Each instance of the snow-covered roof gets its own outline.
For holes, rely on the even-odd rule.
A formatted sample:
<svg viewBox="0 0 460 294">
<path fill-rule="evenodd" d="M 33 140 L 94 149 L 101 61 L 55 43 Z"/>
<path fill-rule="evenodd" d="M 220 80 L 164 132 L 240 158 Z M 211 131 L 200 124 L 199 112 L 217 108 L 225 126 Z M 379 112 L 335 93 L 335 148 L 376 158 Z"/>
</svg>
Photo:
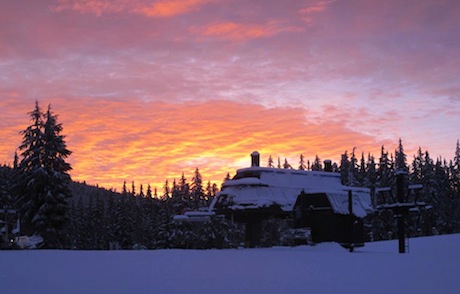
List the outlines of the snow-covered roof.
<svg viewBox="0 0 460 294">
<path fill-rule="evenodd" d="M 342 185 L 340 179 L 340 174 L 331 172 L 324 172 L 274 168 L 256 167 L 251 167 L 238 170 L 236 176 L 231 180 L 226 181 L 223 185 L 222 191 L 218 193 L 218 197 L 226 197 L 228 202 L 227 208 L 234 210 L 254 209 L 276 205 L 280 207 L 284 212 L 292 211 L 298 196 L 303 191 L 306 193 L 326 193 L 334 211 L 341 214 L 348 214 L 348 192 L 351 188 L 353 196 L 353 206 L 354 214 L 359 217 L 363 217 L 372 211 L 369 189 L 363 188 L 350 187 Z"/>
</svg>

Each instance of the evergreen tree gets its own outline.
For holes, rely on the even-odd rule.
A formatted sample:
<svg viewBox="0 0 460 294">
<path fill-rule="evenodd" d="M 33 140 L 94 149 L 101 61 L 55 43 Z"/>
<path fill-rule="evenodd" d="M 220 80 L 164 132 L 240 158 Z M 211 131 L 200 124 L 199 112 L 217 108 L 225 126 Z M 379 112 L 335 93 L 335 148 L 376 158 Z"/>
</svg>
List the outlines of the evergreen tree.
<svg viewBox="0 0 460 294">
<path fill-rule="evenodd" d="M 349 178 L 350 162 L 348 158 L 348 154 L 346 150 L 341 156 L 341 160 L 339 170 L 340 168 L 341 180 L 342 184 L 345 185 L 349 183 Z"/>
<path fill-rule="evenodd" d="M 456 148 L 453 161 L 451 171 L 451 183 L 453 190 L 456 195 L 457 198 L 460 198 L 460 143 L 457 139 Z"/>
<path fill-rule="evenodd" d="M 145 196 L 143 189 L 143 185 L 141 184 L 140 183 L 139 197 L 144 198 Z"/>
<path fill-rule="evenodd" d="M 15 190 L 18 196 L 18 202 L 22 211 L 25 234 L 40 234 L 44 239 L 44 246 L 48 248 L 61 248 L 65 246 L 65 237 L 64 230 L 68 220 L 67 212 L 68 210 L 67 199 L 71 197 L 69 186 L 71 180 L 68 173 L 72 168 L 65 160 L 71 153 L 67 148 L 62 131 L 62 124 L 57 122 L 57 115 L 53 114 L 49 105 L 47 112 L 43 115 L 37 100 L 34 110 L 29 113 L 32 123 L 27 129 L 22 132 L 23 138 L 20 148 L 22 158 L 17 168 L 18 179 L 15 186 Z"/>
<path fill-rule="evenodd" d="M 300 157 L 299 168 L 297 169 L 302 170 L 306 170 L 306 167 L 303 154 L 301 154 Z"/>
<path fill-rule="evenodd" d="M 196 168 L 194 173 L 194 177 L 192 178 L 191 189 L 191 197 L 194 204 L 194 208 L 197 209 L 205 204 L 204 203 L 204 192 L 202 176 L 201 175 L 198 168 Z"/>
<path fill-rule="evenodd" d="M 401 137 L 399 140 L 398 147 L 395 152 L 396 158 L 395 162 L 396 166 L 396 170 L 398 170 L 408 172 L 407 161 L 407 157 L 405 153 L 404 154 L 404 149 L 403 147 Z"/>
<path fill-rule="evenodd" d="M 411 182 L 414 183 L 421 183 L 422 181 L 422 167 L 424 162 L 423 159 L 423 153 L 420 147 L 419 148 L 416 155 L 414 155 L 414 157 L 413 161 L 411 165 L 411 172 L 409 176 Z"/>
<path fill-rule="evenodd" d="M 9 208 L 13 208 L 13 198 L 10 189 L 11 188 L 13 172 L 10 167 L 6 166 L 0 166 L 0 209 L 2 208 L 7 209 Z"/>
<path fill-rule="evenodd" d="M 322 163 L 318 155 L 315 156 L 315 161 L 313 163 L 311 167 L 312 171 L 321 171 L 323 170 L 322 165 Z"/>
<path fill-rule="evenodd" d="M 151 186 L 152 185 L 148 184 L 146 193 L 146 197 L 149 199 L 152 198 L 153 195 L 152 194 Z"/>
<path fill-rule="evenodd" d="M 269 155 L 267 167 L 272 168 L 274 168 L 273 159 L 271 155 Z"/>
<path fill-rule="evenodd" d="M 382 146 L 381 149 L 381 154 L 379 160 L 378 168 L 377 173 L 377 186 L 380 187 L 392 187 L 394 182 L 393 169 L 393 165 L 392 161 L 388 156 L 388 152 L 386 152 L 384 146 Z"/>
<path fill-rule="evenodd" d="M 283 166 L 284 169 L 290 169 L 291 168 L 292 169 L 291 165 L 289 164 L 286 158 L 285 159 Z"/>
<path fill-rule="evenodd" d="M 375 195 L 376 182 L 377 178 L 376 170 L 376 166 L 374 157 L 369 154 L 367 163 L 366 174 L 364 181 L 364 187 L 368 187 L 370 190 L 371 197 L 373 205 L 375 206 L 376 202 Z"/>
<path fill-rule="evenodd" d="M 215 197 L 219 191 L 219 189 L 216 183 L 213 183 L 212 188 L 212 196 Z"/>
<path fill-rule="evenodd" d="M 136 196 L 135 182 L 133 181 L 132 180 L 131 189 L 131 195 Z"/>
<path fill-rule="evenodd" d="M 359 186 L 365 186 L 367 171 L 367 166 L 364 155 L 364 153 L 363 151 L 360 162 L 359 169 L 357 172 L 356 178 Z"/>
<path fill-rule="evenodd" d="M 356 155 L 355 153 L 356 147 L 354 147 L 350 158 L 350 163 L 348 173 L 348 181 L 347 185 L 352 186 L 358 186 L 358 168 Z"/>
<path fill-rule="evenodd" d="M 163 195 L 163 199 L 168 199 L 170 196 L 170 189 L 168 180 L 165 181 L 163 192 L 164 190 Z"/>
<path fill-rule="evenodd" d="M 87 209 L 87 225 L 90 232 L 89 238 L 90 242 L 90 249 L 94 249 L 99 250 L 106 249 L 107 240 L 105 235 L 106 229 L 105 230 L 106 224 L 105 219 L 104 204 L 102 199 L 100 195 L 96 193 L 95 200 L 92 194 L 90 197 L 90 201 L 89 205 Z"/>
<path fill-rule="evenodd" d="M 185 176 L 183 172 L 179 183 L 179 188 L 181 195 L 182 199 L 185 200 L 191 200 L 189 199 L 190 195 L 190 190 L 189 185 Z"/>
<path fill-rule="evenodd" d="M 206 187 L 206 199 L 208 202 L 209 204 L 209 202 L 213 197 L 213 193 L 212 186 L 210 181 L 208 181 Z"/>
<path fill-rule="evenodd" d="M 126 184 L 126 179 L 123 183 L 122 192 L 123 195 L 127 196 L 128 194 L 128 192 Z"/>
</svg>

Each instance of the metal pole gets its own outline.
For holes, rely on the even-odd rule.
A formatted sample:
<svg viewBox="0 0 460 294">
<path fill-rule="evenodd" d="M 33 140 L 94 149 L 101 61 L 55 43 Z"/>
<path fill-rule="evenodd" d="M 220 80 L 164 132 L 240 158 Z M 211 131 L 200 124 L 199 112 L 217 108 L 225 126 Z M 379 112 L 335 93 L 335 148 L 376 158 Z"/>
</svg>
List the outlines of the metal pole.
<svg viewBox="0 0 460 294">
<path fill-rule="evenodd" d="M 348 193 L 348 200 L 349 218 L 350 223 L 349 240 L 349 247 L 350 245 L 349 251 L 352 252 L 353 252 L 354 248 L 353 237 L 354 221 L 353 214 L 353 207 L 352 194 L 352 190 L 349 190 Z"/>
<path fill-rule="evenodd" d="M 401 207 L 397 207 L 396 215 L 397 219 L 398 238 L 399 242 L 399 253 L 405 253 L 405 215 L 404 217 L 403 207 L 399 206 Z M 399 205 L 400 205 L 405 202 L 404 201 L 404 180 L 405 172 L 400 170 L 396 172 L 396 177 L 397 199 Z"/>
</svg>

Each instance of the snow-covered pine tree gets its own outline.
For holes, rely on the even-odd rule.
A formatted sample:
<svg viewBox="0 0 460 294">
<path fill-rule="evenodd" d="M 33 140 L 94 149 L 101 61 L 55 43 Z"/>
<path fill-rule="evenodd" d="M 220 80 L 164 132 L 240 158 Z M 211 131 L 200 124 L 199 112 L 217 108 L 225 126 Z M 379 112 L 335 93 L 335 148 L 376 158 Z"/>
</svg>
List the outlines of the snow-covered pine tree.
<svg viewBox="0 0 460 294">
<path fill-rule="evenodd" d="M 62 131 L 62 124 L 57 122 L 57 116 L 51 110 L 51 105 L 44 115 L 40 109 L 38 101 L 36 101 L 34 110 L 29 113 L 32 124 L 22 132 L 23 138 L 20 148 L 22 158 L 17 168 L 18 179 L 15 186 L 15 190 L 18 196 L 18 203 L 23 213 L 23 226 L 25 234 L 40 234 L 44 239 L 44 246 L 48 248 L 62 248 L 66 245 L 64 229 L 69 220 L 67 215 L 68 207 L 67 199 L 71 197 L 69 185 L 71 180 L 68 173 L 72 168 L 65 160 L 72 153 L 67 148 Z"/>
</svg>

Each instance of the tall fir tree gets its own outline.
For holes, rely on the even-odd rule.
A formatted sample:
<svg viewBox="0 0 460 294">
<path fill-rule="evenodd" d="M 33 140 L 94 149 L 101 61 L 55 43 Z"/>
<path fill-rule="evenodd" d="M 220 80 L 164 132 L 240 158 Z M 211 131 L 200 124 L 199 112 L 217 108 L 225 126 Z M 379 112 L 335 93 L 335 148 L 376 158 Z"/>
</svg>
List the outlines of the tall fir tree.
<svg viewBox="0 0 460 294">
<path fill-rule="evenodd" d="M 202 177 L 200 172 L 198 168 L 196 168 L 192 179 L 191 186 L 191 192 L 190 190 L 192 200 L 194 204 L 194 208 L 197 209 L 205 204 L 204 201 L 204 190 Z"/>
<path fill-rule="evenodd" d="M 403 172 L 408 172 L 407 159 L 407 157 L 404 151 L 404 148 L 402 143 L 402 139 L 400 138 L 398 143 L 398 147 L 395 151 L 395 158 L 396 156 L 395 162 L 395 166 L 396 170 L 405 171 Z"/>
<path fill-rule="evenodd" d="M 67 199 L 71 197 L 71 192 L 69 186 L 71 179 L 68 173 L 72 168 L 65 160 L 72 153 L 67 148 L 62 131 L 62 124 L 57 122 L 57 116 L 52 111 L 50 105 L 46 113 L 42 113 L 37 100 L 34 110 L 29 113 L 32 124 L 22 132 L 23 138 L 20 148 L 22 158 L 17 168 L 18 177 L 15 186 L 18 203 L 22 211 L 24 234 L 40 234 L 43 238 L 45 248 L 63 248 L 66 244 L 64 229 L 68 222 L 68 208 Z"/>
</svg>

